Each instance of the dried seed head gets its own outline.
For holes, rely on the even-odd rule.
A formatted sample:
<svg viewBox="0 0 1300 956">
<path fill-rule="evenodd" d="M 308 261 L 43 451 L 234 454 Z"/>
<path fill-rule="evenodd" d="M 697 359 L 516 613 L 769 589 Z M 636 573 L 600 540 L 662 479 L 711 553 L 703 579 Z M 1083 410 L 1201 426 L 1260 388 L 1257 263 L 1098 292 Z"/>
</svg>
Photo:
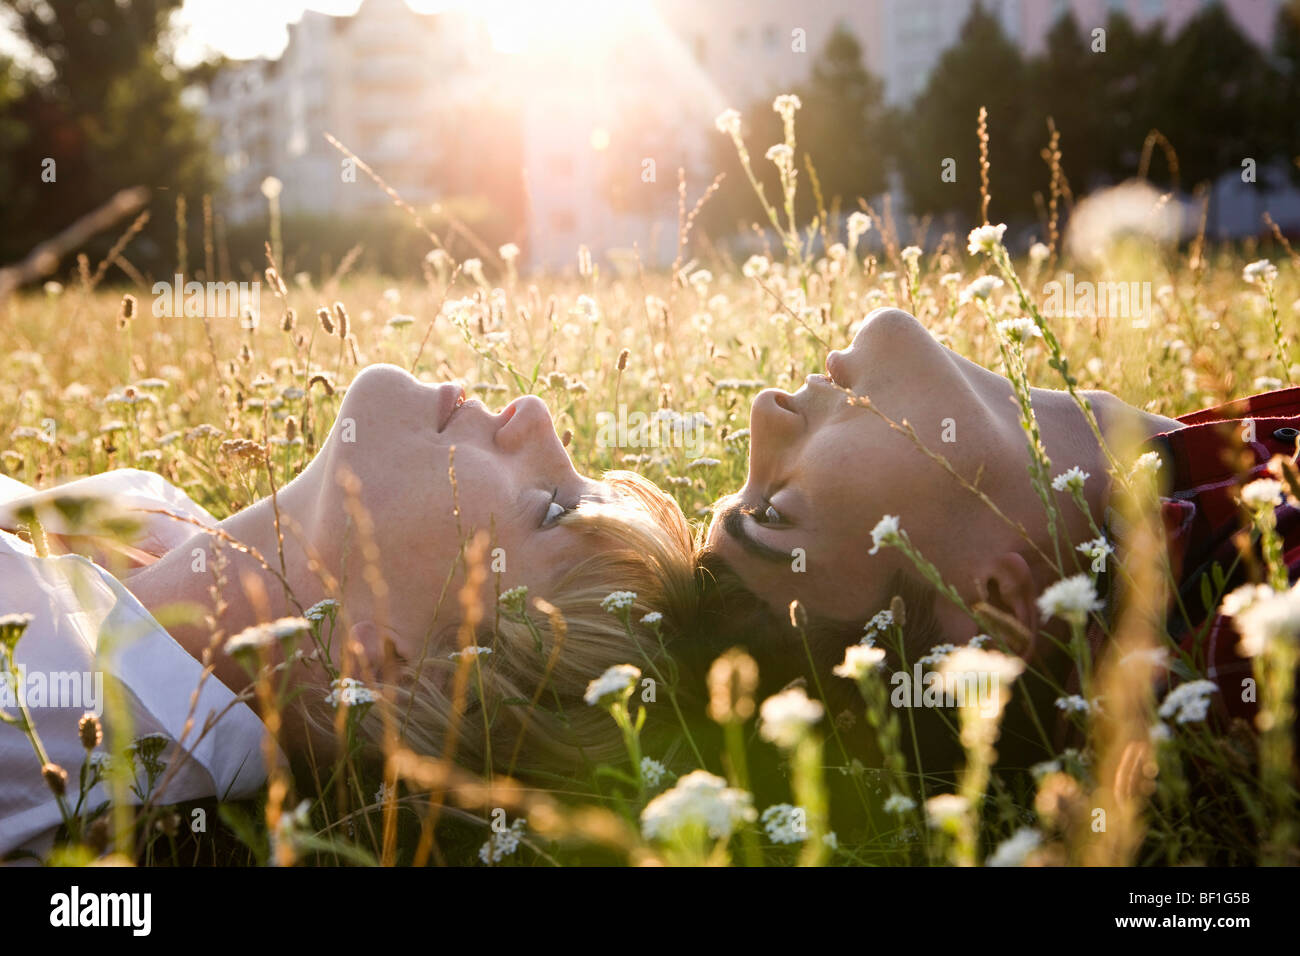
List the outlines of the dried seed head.
<svg viewBox="0 0 1300 956">
<path fill-rule="evenodd" d="M 118 329 L 125 329 L 130 322 L 134 319 L 137 313 L 137 300 L 135 296 L 129 293 L 124 295 L 120 305 L 118 317 Z"/>
<path fill-rule="evenodd" d="M 731 648 L 713 661 L 707 679 L 710 700 L 708 708 L 709 717 L 718 723 L 742 722 L 752 717 L 755 707 L 753 696 L 758 686 L 758 667 L 753 658 L 739 648 Z"/>
<path fill-rule="evenodd" d="M 348 334 L 345 339 L 353 364 L 359 366 L 361 362 L 357 340 L 355 335 Z"/>
<path fill-rule="evenodd" d="M 340 338 L 346 339 L 349 333 L 349 317 L 345 307 L 341 301 L 334 302 L 334 311 L 338 324 L 338 334 Z"/>
<path fill-rule="evenodd" d="M 295 329 L 297 319 L 295 310 L 291 307 L 286 309 L 282 322 L 282 330 L 287 333 L 291 332 Z"/>
<path fill-rule="evenodd" d="M 620 372 L 625 370 L 627 366 L 630 353 L 629 349 L 623 348 L 619 354 L 617 364 L 617 368 Z"/>
<path fill-rule="evenodd" d="M 792 627 L 802 630 L 806 629 L 808 620 L 806 610 L 798 600 L 793 600 L 790 604 L 789 609 L 790 619 Z"/>
<path fill-rule="evenodd" d="M 285 429 L 286 438 L 292 443 L 297 436 L 298 430 L 298 424 L 295 416 L 290 416 L 286 420 Z"/>
<path fill-rule="evenodd" d="M 905 603 L 900 595 L 896 595 L 891 599 L 890 606 L 890 610 L 895 624 L 900 628 L 906 627 L 906 610 Z"/>
<path fill-rule="evenodd" d="M 230 439 L 222 442 L 220 446 L 220 451 L 222 455 L 236 462 L 260 462 L 266 458 L 266 449 L 261 443 L 247 439 Z"/>
<path fill-rule="evenodd" d="M 86 843 L 96 856 L 102 855 L 107 850 L 110 836 L 110 829 L 108 815 L 97 817 L 86 830 Z"/>
<path fill-rule="evenodd" d="M 80 719 L 78 725 L 78 731 L 80 742 L 85 750 L 91 751 L 102 742 L 102 729 L 98 718 L 92 713 L 86 713 Z"/>
<path fill-rule="evenodd" d="M 332 396 L 334 393 L 333 385 L 327 377 L 319 373 L 312 376 L 309 381 L 309 389 L 317 383 L 321 384 L 324 388 L 327 396 Z"/>
<path fill-rule="evenodd" d="M 562 436 L 562 445 L 567 448 L 570 444 L 573 438 L 573 433 L 571 429 L 565 429 L 565 430 Z"/>
<path fill-rule="evenodd" d="M 42 775 L 47 785 L 56 797 L 61 797 L 66 793 L 67 772 L 57 764 L 47 762 L 42 768 Z"/>
<path fill-rule="evenodd" d="M 251 363 L 252 357 L 251 349 L 249 347 L 247 343 L 241 344 L 240 357 L 241 362 L 246 365 Z"/>
<path fill-rule="evenodd" d="M 326 334 L 333 334 L 335 327 L 328 309 L 322 306 L 318 309 L 317 314 L 320 324 Z"/>
<path fill-rule="evenodd" d="M 287 288 L 276 270 L 272 267 L 268 267 L 265 271 L 265 276 L 269 285 L 282 297 L 287 295 Z"/>
</svg>

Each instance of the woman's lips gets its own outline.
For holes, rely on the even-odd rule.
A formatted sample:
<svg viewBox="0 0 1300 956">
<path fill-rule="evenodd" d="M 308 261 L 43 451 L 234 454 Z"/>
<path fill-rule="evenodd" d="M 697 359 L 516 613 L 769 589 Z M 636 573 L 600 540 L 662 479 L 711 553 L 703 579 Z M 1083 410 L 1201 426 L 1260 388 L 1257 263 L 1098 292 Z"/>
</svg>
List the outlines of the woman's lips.
<svg viewBox="0 0 1300 956">
<path fill-rule="evenodd" d="M 438 387 L 437 404 L 437 431 L 440 433 L 445 430 L 452 418 L 464 402 L 464 388 L 457 384 L 446 384 Z"/>
<path fill-rule="evenodd" d="M 452 422 L 458 419 L 464 410 L 473 409 L 482 411 L 488 419 L 496 419 L 496 427 L 500 428 L 512 418 L 517 408 L 517 399 L 508 404 L 501 412 L 494 415 L 477 399 L 466 399 L 463 387 L 458 384 L 446 384 L 438 387 L 436 413 L 439 433 L 444 432 Z"/>
</svg>

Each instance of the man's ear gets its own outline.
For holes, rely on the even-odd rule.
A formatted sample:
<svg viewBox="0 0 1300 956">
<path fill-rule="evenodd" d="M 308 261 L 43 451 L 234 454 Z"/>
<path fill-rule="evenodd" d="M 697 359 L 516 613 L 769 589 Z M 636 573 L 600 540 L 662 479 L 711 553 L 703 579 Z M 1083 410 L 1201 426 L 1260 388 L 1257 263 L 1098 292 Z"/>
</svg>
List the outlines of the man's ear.
<svg viewBox="0 0 1300 956">
<path fill-rule="evenodd" d="M 1040 619 L 1037 601 L 1038 594 L 1029 563 L 1020 552 L 1008 551 L 999 554 L 985 565 L 978 581 L 982 600 L 1002 616 L 1012 619 L 1020 628 L 1009 627 L 1008 631 L 1024 631 L 1018 635 L 1025 646 L 1017 647 L 1013 641 L 1012 648 L 1021 655 L 1028 658 L 1036 642 Z M 1013 639 L 1013 633 L 1007 633 L 1006 638 Z"/>
</svg>

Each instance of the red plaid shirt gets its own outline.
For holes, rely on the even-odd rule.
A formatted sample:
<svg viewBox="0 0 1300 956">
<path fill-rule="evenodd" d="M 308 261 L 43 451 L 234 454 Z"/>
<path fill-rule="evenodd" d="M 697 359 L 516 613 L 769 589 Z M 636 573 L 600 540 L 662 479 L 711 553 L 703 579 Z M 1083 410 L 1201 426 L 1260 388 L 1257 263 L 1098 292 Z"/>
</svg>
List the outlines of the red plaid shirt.
<svg viewBox="0 0 1300 956">
<path fill-rule="evenodd" d="M 1208 578 L 1215 595 L 1212 567 L 1217 563 L 1226 581 L 1222 594 L 1251 580 L 1250 566 L 1242 557 L 1234 537 L 1247 527 L 1238 497 L 1241 485 L 1268 475 L 1267 464 L 1274 455 L 1288 455 L 1295 461 L 1300 430 L 1300 386 L 1244 398 L 1177 418 L 1185 426 L 1154 437 L 1148 446 L 1162 455 L 1163 513 L 1172 572 L 1179 585 L 1167 618 L 1168 631 L 1190 657 L 1196 669 L 1219 686 L 1216 707 L 1221 705 L 1229 715 L 1253 720 L 1256 703 L 1242 700 L 1242 680 L 1252 674 L 1250 660 L 1237 654 L 1238 635 L 1231 618 L 1205 610 L 1202 579 Z M 1277 527 L 1292 582 L 1300 575 L 1300 510 L 1285 503 L 1276 509 Z"/>
</svg>

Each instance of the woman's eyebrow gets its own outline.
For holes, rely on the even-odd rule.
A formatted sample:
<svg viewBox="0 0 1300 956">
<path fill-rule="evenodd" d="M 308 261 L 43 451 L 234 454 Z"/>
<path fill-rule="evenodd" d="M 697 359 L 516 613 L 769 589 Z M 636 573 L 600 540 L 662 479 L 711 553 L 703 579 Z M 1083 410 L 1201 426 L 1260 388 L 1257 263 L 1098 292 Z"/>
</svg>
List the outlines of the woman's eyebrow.
<svg viewBox="0 0 1300 956">
<path fill-rule="evenodd" d="M 764 543 L 753 537 L 745 521 L 746 510 L 738 503 L 726 511 L 722 517 L 723 531 L 735 540 L 747 554 L 771 563 L 787 563 L 791 556 L 784 551 Z"/>
</svg>

